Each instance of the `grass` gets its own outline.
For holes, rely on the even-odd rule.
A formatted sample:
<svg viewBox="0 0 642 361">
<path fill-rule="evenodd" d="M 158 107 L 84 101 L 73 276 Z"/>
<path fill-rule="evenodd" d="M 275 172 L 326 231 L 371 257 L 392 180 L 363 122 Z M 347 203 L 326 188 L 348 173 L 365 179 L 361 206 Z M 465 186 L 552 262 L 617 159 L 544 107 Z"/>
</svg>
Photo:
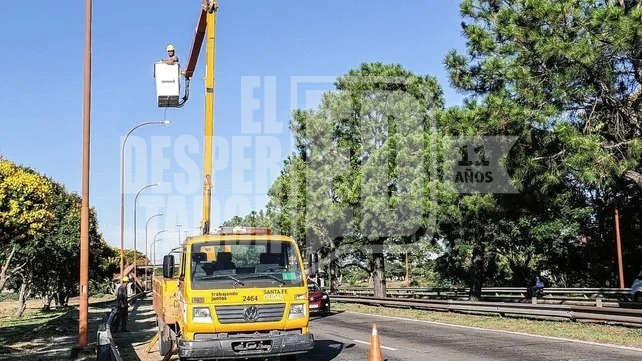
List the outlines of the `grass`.
<svg viewBox="0 0 642 361">
<path fill-rule="evenodd" d="M 455 325 L 469 326 L 481 328 L 519 332 L 536 335 L 549 336 L 578 340 L 642 348 L 642 328 L 562 321 L 538 320 L 519 318 L 502 318 L 498 316 L 482 316 L 454 313 L 380 307 L 355 304 L 337 303 L 332 306 L 334 311 L 349 311 L 437 322 Z"/>
<path fill-rule="evenodd" d="M 15 346 L 32 340 L 36 338 L 46 338 L 52 336 L 60 336 L 67 333 L 69 326 L 73 326 L 73 320 L 70 314 L 73 308 L 66 310 L 43 312 L 27 312 L 21 317 L 8 316 L 0 317 L 0 347 Z"/>
<path fill-rule="evenodd" d="M 54 308 L 50 311 L 44 312 L 41 311 L 42 301 L 38 299 L 31 299 L 27 301 L 27 307 L 21 318 L 14 316 L 19 302 L 12 300 L 7 300 L 0 302 L 0 353 L 4 353 L 8 347 L 17 348 L 21 348 L 30 347 L 30 342 L 55 337 L 60 337 L 72 335 L 76 335 L 78 331 L 78 314 L 76 306 L 78 305 L 78 298 L 69 300 L 69 308 L 59 310 Z M 90 299 L 90 305 L 98 306 L 106 301 L 113 301 L 114 297 L 109 295 L 102 295 L 102 296 Z"/>
</svg>

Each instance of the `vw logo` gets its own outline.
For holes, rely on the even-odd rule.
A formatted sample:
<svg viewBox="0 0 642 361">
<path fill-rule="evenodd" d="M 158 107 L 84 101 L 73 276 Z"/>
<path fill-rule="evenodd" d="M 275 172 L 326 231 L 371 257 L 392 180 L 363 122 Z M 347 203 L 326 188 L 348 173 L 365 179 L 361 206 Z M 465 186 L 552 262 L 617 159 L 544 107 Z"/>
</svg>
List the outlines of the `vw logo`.
<svg viewBox="0 0 642 361">
<path fill-rule="evenodd" d="M 257 307 L 253 306 L 249 306 L 244 309 L 243 314 L 243 318 L 244 318 L 246 322 L 253 322 L 258 320 L 259 316 L 259 311 Z"/>
</svg>

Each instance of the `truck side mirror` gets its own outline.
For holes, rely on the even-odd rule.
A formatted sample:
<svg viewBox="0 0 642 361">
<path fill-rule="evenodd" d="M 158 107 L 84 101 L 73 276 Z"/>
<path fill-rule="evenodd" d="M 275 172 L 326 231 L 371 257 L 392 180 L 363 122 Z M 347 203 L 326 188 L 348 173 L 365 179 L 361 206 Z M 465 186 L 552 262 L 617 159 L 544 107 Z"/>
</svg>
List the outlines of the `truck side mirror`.
<svg viewBox="0 0 642 361">
<path fill-rule="evenodd" d="M 165 255 L 163 259 L 163 277 L 166 278 L 173 278 L 174 274 L 174 255 Z"/>
</svg>

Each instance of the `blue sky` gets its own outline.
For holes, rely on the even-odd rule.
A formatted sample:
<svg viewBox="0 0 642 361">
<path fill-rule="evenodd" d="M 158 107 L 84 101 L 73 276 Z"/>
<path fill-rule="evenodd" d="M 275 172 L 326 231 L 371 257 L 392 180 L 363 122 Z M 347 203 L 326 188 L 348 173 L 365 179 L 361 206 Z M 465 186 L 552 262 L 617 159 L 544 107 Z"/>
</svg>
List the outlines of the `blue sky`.
<svg viewBox="0 0 642 361">
<path fill-rule="evenodd" d="M 451 48 L 464 48 L 457 1 L 436 2 L 421 0 L 287 1 L 221 0 L 217 28 L 215 146 L 221 146 L 220 158 L 214 159 L 215 175 L 212 217 L 213 228 L 235 213 L 241 215 L 265 205 L 267 189 L 277 175 L 282 161 L 291 150 L 288 122 L 293 105 L 292 77 L 320 77 L 322 81 L 299 83 L 294 106 L 301 107 L 315 103 L 314 91 L 332 88 L 327 80 L 342 74 L 364 62 L 377 61 L 399 63 L 413 72 L 435 75 L 442 83 L 448 105 L 459 104 L 462 97 L 449 87 L 442 59 Z M 97 209 L 101 230 L 110 245 L 119 246 L 120 139 L 138 123 L 171 119 L 172 125 L 139 127 L 128 141 L 127 161 L 125 247 L 132 248 L 134 195 L 146 184 L 163 182 L 163 186 L 148 188 L 138 197 L 138 249 L 144 251 L 145 220 L 156 213 L 167 212 L 166 216 L 153 219 L 149 226 L 149 243 L 159 229 L 167 229 L 157 244 L 157 257 L 179 244 L 178 226 L 194 235 L 200 222 L 202 149 L 205 53 L 204 46 L 191 85 L 191 96 L 185 108 L 164 110 L 156 106 L 152 63 L 164 57 L 166 44 L 174 44 L 183 65 L 187 62 L 201 1 L 93 1 L 92 122 L 90 204 Z M 0 93 L 0 153 L 17 163 L 28 165 L 64 184 L 69 190 L 80 193 L 83 95 L 84 1 L 72 1 L 63 6 L 43 6 L 35 2 L 17 1 L 4 4 L 0 17 L 0 33 L 12 35 L 0 38 L 3 72 Z M 241 112 L 249 107 L 248 95 L 256 98 L 261 108 L 252 112 Z M 259 123 L 259 132 L 248 132 L 247 121 Z M 244 86 L 256 82 L 259 86 L 251 92 Z M 305 98 L 305 91 L 313 91 L 311 97 Z"/>
</svg>

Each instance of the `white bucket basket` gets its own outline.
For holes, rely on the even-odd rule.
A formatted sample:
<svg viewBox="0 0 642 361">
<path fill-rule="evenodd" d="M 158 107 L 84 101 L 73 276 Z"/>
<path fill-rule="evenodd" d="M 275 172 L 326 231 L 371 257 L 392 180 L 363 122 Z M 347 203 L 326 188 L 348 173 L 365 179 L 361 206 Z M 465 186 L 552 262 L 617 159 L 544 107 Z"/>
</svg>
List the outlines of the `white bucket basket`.
<svg viewBox="0 0 642 361">
<path fill-rule="evenodd" d="M 174 64 L 170 65 L 163 62 L 158 62 L 154 64 L 154 74 L 158 107 L 179 107 L 180 89 L 180 64 Z"/>
</svg>

